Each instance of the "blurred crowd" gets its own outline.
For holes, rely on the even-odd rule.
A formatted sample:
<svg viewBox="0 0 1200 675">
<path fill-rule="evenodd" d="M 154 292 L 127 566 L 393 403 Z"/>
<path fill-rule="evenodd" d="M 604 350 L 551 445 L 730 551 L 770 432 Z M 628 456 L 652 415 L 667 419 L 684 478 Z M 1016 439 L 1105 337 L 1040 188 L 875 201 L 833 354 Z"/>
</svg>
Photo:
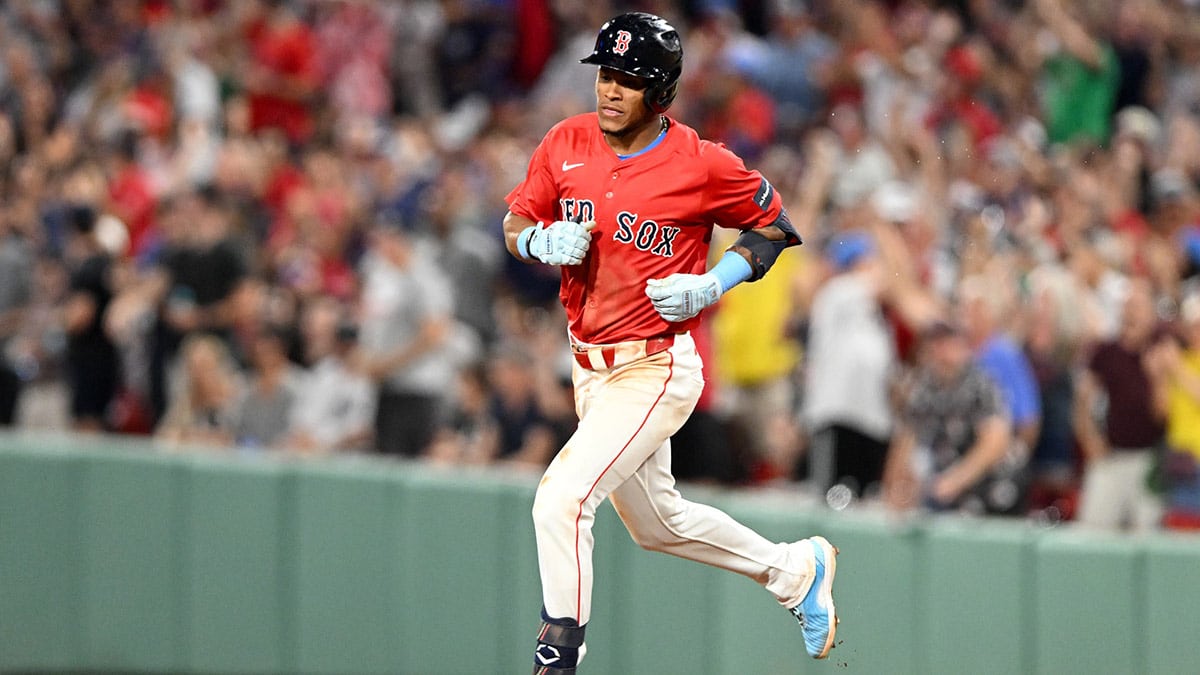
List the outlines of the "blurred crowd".
<svg viewBox="0 0 1200 675">
<path fill-rule="evenodd" d="M 805 485 L 839 508 L 861 501 L 885 506 L 1069 519 L 1109 528 L 1200 528 L 1200 4 L 1192 0 L 592 0 L 337 0 L 9 0 L 0 14 L 0 425 L 155 435 L 167 446 L 295 453 L 370 452 L 446 462 L 543 467 L 572 432 L 575 419 L 556 269 L 519 263 L 505 253 L 500 226 L 506 203 L 542 133 L 565 116 L 594 109 L 594 69 L 580 64 L 604 19 L 630 8 L 660 13 L 682 31 L 685 57 L 681 91 L 670 114 L 732 149 L 776 184 L 806 244 L 785 254 L 769 276 L 728 293 L 698 331 L 709 383 L 696 413 L 674 439 L 677 476 L 729 485 Z M 719 229 L 712 249 L 718 254 L 733 238 Z"/>
</svg>

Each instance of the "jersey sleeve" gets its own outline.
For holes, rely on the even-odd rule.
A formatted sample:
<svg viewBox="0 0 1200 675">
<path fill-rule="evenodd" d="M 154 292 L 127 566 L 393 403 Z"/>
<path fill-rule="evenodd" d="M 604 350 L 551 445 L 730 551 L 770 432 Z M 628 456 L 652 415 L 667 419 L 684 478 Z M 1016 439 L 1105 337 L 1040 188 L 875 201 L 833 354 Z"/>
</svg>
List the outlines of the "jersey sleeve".
<svg viewBox="0 0 1200 675">
<path fill-rule="evenodd" d="M 783 211 L 782 200 L 770 182 L 757 171 L 748 169 L 741 159 L 722 145 L 706 143 L 702 153 L 708 172 L 706 199 L 706 209 L 713 222 L 720 226 L 745 230 L 767 226 L 786 216 Z"/>
<path fill-rule="evenodd" d="M 549 160 L 549 148 L 553 135 L 547 135 L 537 147 L 530 159 L 525 179 L 512 190 L 505 198 L 511 212 L 534 221 L 551 222 L 555 220 L 558 189 L 551 170 Z"/>
</svg>

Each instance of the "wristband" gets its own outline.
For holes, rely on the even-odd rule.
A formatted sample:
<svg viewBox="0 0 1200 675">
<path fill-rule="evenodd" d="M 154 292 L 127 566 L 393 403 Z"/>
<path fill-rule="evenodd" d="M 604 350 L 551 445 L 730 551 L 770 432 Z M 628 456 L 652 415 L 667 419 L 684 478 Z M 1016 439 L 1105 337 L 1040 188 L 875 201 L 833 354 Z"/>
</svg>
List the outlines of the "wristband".
<svg viewBox="0 0 1200 675">
<path fill-rule="evenodd" d="M 727 251 L 720 260 L 709 272 L 718 280 L 722 295 L 737 284 L 750 278 L 753 274 L 753 270 L 748 262 L 738 253 L 731 251 Z"/>
<path fill-rule="evenodd" d="M 530 239 L 535 231 L 543 225 L 539 222 L 537 225 L 531 225 L 522 230 L 518 236 L 516 244 L 517 251 L 519 255 L 526 259 L 534 259 L 528 248 Z"/>
</svg>

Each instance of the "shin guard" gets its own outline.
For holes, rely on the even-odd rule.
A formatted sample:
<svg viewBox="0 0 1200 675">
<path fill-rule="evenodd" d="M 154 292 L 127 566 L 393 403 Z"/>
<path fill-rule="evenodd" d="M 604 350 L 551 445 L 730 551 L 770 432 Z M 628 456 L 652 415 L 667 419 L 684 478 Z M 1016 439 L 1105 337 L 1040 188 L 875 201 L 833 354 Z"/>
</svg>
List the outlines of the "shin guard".
<svg viewBox="0 0 1200 675">
<path fill-rule="evenodd" d="M 549 617 L 543 608 L 542 616 L 543 622 L 539 632 L 537 646 L 535 650 L 533 675 L 574 675 L 584 642 L 585 626 L 578 626 L 573 619 L 561 619 Z"/>
</svg>

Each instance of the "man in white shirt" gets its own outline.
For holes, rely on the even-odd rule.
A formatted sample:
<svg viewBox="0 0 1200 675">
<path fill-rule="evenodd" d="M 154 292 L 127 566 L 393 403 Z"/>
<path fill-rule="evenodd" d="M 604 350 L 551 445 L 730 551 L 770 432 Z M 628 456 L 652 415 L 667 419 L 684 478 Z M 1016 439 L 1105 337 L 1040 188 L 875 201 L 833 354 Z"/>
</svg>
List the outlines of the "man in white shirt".
<svg viewBox="0 0 1200 675">
<path fill-rule="evenodd" d="M 329 297 L 321 297 L 312 301 L 305 309 L 301 326 L 309 369 L 295 394 L 286 447 L 303 451 L 364 451 L 369 448 L 376 405 L 374 384 L 353 366 L 353 355 L 357 345 L 357 329 L 345 320 L 337 301 Z"/>
</svg>

